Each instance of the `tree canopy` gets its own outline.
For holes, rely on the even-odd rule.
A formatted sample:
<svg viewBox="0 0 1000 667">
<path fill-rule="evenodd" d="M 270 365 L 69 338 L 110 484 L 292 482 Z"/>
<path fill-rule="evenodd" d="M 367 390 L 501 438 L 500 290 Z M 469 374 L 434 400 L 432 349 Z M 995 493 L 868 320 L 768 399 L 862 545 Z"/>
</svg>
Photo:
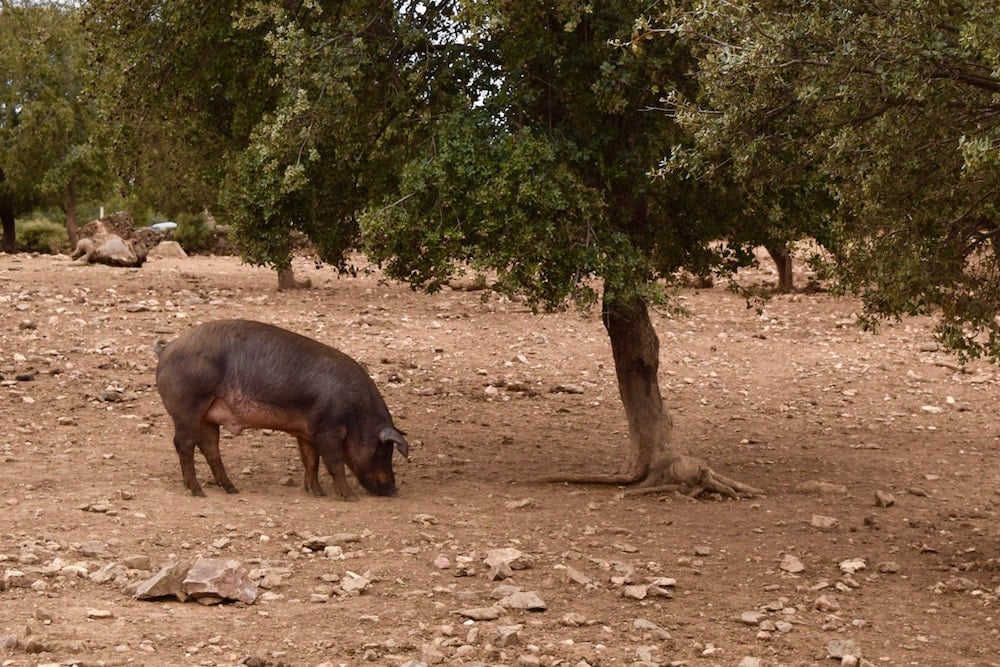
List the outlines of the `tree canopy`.
<svg viewBox="0 0 1000 667">
<path fill-rule="evenodd" d="M 723 172 L 758 202 L 775 201 L 774 191 L 801 194 L 790 200 L 795 214 L 825 218 L 828 245 L 835 254 L 843 288 L 859 292 L 871 317 L 929 313 L 939 314 L 944 341 L 971 354 L 1000 354 L 996 313 L 1000 307 L 1000 269 L 995 240 L 1000 231 L 1000 46 L 1000 12 L 995 3 L 976 0 L 918 2 L 841 0 L 822 2 L 705 2 L 694 12 L 686 2 L 664 2 L 650 32 L 689 43 L 698 61 L 696 95 L 675 91 L 666 100 L 669 110 L 694 138 L 694 142 L 672 154 L 666 168 L 706 179 Z"/>
<path fill-rule="evenodd" d="M 110 182 L 110 174 L 97 127 L 97 106 L 85 92 L 87 80 L 87 50 L 75 7 L 56 3 L 13 2 L 4 0 L 0 5 L 0 121 L 0 169 L 3 173 L 0 194 L 11 208 L 20 209 L 37 205 L 57 206 L 65 212 L 70 239 L 74 239 L 77 201 L 104 193 Z"/>
</svg>

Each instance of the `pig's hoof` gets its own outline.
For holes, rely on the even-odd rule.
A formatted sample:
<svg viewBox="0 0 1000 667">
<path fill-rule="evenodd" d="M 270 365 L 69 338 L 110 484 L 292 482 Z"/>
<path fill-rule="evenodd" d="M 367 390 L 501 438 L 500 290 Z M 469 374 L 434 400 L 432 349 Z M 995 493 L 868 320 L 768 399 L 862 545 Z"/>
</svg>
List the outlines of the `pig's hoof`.
<svg viewBox="0 0 1000 667">
<path fill-rule="evenodd" d="M 191 491 L 192 495 L 198 497 L 205 497 L 206 495 L 200 487 L 198 488 L 191 489 Z"/>
<path fill-rule="evenodd" d="M 230 484 L 225 486 L 224 487 L 225 491 L 230 494 L 235 494 L 239 493 L 239 491 L 234 485 Z"/>
<path fill-rule="evenodd" d="M 355 502 L 359 501 L 358 496 L 352 492 L 346 494 L 340 494 L 340 499 L 347 502 Z"/>
</svg>

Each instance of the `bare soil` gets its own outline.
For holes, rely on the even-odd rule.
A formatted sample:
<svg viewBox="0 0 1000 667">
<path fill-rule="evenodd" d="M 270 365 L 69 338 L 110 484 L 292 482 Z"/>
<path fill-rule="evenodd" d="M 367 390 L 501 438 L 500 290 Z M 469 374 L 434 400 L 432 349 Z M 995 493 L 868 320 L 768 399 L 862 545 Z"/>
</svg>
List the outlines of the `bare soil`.
<svg viewBox="0 0 1000 667">
<path fill-rule="evenodd" d="M 905 320 L 868 334 L 850 324 L 858 304 L 822 293 L 776 296 L 760 313 L 723 286 L 682 292 L 690 317 L 654 316 L 661 342 L 661 386 L 674 418 L 676 442 L 726 474 L 766 490 L 766 496 L 742 501 L 628 494 L 617 488 L 531 483 L 538 476 L 615 471 L 630 447 L 605 334 L 596 313 L 533 314 L 523 305 L 483 291 L 424 295 L 370 273 L 346 280 L 306 262 L 296 267 L 313 289 L 278 293 L 274 273 L 222 257 L 151 261 L 138 270 L 75 266 L 63 257 L 0 256 L 0 573 L 23 572 L 0 592 L 0 665 L 338 665 L 427 663 L 508 665 L 749 665 L 830 665 L 829 642 L 852 639 L 872 665 L 1000 666 L 1000 374 L 985 362 L 963 366 L 933 346 L 929 320 Z M 222 440 L 222 456 L 241 493 L 232 496 L 209 484 L 202 499 L 183 489 L 169 422 L 155 389 L 153 344 L 201 322 L 230 316 L 275 323 L 338 347 L 366 364 L 411 443 L 411 461 L 395 460 L 400 495 L 351 503 L 305 494 L 295 440 L 283 433 L 249 432 Z M 266 598 L 251 605 L 134 600 L 129 589 L 169 560 L 228 557 L 269 578 Z M 542 597 L 546 611 L 505 610 L 497 620 L 471 621 L 455 612 L 496 604 L 484 556 L 500 547 L 516 547 L 533 561 L 506 582 Z M 86 576 L 107 563 L 140 563 L 148 557 L 150 570 L 131 569 L 126 582 L 97 584 Z M 305 546 L 310 536 L 357 535 L 339 561 Z M 672 596 L 627 597 L 654 577 L 675 578 Z M 338 581 L 348 570 L 371 579 L 362 594 L 342 594 Z M 766 267 L 744 273 L 742 280 L 769 282 L 774 274 Z M 523 625 L 511 641 L 498 640 L 498 626 Z M 847 575 L 840 563 L 863 558 L 865 569 Z M 805 567 L 799 574 L 780 569 L 789 554 Z M 895 497 L 891 507 L 876 506 L 877 490 Z M 829 482 L 826 492 L 808 492 L 806 482 Z M 199 479 L 209 483 L 208 466 L 198 459 Z"/>
</svg>

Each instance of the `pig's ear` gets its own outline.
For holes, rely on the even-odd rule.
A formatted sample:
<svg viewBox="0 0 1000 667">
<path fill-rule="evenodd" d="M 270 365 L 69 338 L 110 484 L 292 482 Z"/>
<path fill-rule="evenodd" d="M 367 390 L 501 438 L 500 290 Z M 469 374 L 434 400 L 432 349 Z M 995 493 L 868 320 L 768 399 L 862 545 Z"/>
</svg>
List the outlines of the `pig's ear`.
<svg viewBox="0 0 1000 667">
<path fill-rule="evenodd" d="M 380 442 L 394 445 L 401 455 L 408 459 L 408 444 L 403 435 L 397 429 L 390 427 L 385 427 L 380 434 Z"/>
</svg>

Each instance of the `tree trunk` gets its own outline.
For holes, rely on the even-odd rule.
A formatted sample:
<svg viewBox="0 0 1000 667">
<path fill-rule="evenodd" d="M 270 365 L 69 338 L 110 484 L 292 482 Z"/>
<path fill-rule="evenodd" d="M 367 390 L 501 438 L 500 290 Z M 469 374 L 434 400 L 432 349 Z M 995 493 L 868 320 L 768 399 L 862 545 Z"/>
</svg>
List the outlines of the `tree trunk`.
<svg viewBox="0 0 1000 667">
<path fill-rule="evenodd" d="M 308 278 L 301 280 L 296 279 L 291 265 L 286 267 L 277 269 L 278 277 L 278 289 L 281 291 L 292 289 L 303 289 L 311 287 L 311 282 Z"/>
<path fill-rule="evenodd" d="M 2 221 L 2 228 L 3 232 L 2 239 L 2 245 L 0 245 L 0 250 L 7 253 L 14 253 L 16 250 L 16 241 L 15 212 L 13 207 L 3 202 L 0 202 L 0 221 Z"/>
<path fill-rule="evenodd" d="M 677 451 L 671 440 L 672 422 L 664 406 L 658 383 L 659 341 L 649 316 L 647 304 L 641 297 L 633 295 L 622 298 L 610 297 L 605 291 L 601 315 L 610 340 L 620 394 L 628 421 L 632 451 L 622 471 L 616 475 L 601 474 L 595 475 L 549 477 L 539 481 L 602 484 L 641 484 L 631 492 L 681 491 L 695 496 L 707 491 L 731 497 L 760 495 L 760 490 L 715 472 L 701 460 Z"/>
<path fill-rule="evenodd" d="M 67 186 L 65 196 L 64 203 L 65 223 L 69 241 L 71 248 L 75 248 L 79 238 L 79 230 L 77 222 L 77 205 L 76 188 L 75 183 L 71 180 Z"/>
<path fill-rule="evenodd" d="M 778 271 L 778 291 L 785 293 L 794 291 L 794 284 L 792 265 L 792 256 L 790 251 L 786 246 L 770 245 L 765 245 L 767 251 L 775 263 Z"/>
<path fill-rule="evenodd" d="M 654 461 L 672 458 L 671 441 L 672 422 L 664 406 L 658 383 L 659 341 L 649 317 L 647 305 L 641 298 L 634 296 L 624 300 L 612 299 L 605 293 L 602 306 L 603 323 L 609 335 L 621 399 L 628 421 L 633 453 L 632 459 L 623 472 L 634 481 L 647 478 Z"/>
</svg>

